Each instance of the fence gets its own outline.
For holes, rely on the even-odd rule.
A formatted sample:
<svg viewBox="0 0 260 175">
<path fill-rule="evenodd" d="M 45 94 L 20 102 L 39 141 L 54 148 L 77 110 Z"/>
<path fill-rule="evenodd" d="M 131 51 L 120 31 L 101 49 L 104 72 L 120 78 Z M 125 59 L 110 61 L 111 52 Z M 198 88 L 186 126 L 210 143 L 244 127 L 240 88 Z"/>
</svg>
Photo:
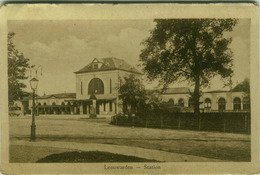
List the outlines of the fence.
<svg viewBox="0 0 260 175">
<path fill-rule="evenodd" d="M 148 113 L 144 116 L 134 117 L 119 115 L 112 117 L 111 122 L 113 124 L 123 126 L 133 126 L 153 128 L 163 128 L 182 129 L 191 130 L 214 131 L 227 132 L 242 133 L 246 133 L 250 134 L 250 112 L 213 112 L 215 113 L 209 112 L 201 113 L 200 117 L 195 117 L 193 112 L 182 112 L 178 113 L 166 112 L 153 111 L 152 113 Z"/>
</svg>

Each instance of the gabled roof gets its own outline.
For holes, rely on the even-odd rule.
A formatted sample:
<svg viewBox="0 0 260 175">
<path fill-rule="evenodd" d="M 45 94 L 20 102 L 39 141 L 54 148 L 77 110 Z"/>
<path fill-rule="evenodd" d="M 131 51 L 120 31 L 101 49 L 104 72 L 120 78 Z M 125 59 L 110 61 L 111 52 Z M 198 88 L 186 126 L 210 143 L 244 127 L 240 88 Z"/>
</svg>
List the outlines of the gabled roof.
<svg viewBox="0 0 260 175">
<path fill-rule="evenodd" d="M 95 72 L 100 71 L 117 70 L 121 70 L 129 72 L 139 74 L 143 74 L 134 67 L 130 65 L 125 61 L 124 60 L 112 57 L 110 58 L 106 58 L 96 59 L 96 58 L 89 64 L 78 71 L 74 72 L 75 73 L 77 74 L 82 73 Z M 92 64 L 99 63 L 101 66 L 98 68 L 94 68 Z"/>
<path fill-rule="evenodd" d="M 60 94 L 55 94 L 45 95 L 38 98 L 39 99 L 55 98 L 76 98 L 76 93 L 58 93 Z"/>
<path fill-rule="evenodd" d="M 234 92 L 248 92 L 249 94 L 250 88 L 250 83 L 248 78 L 247 77 L 244 81 L 238 84 L 232 89 L 229 91 Z"/>
</svg>

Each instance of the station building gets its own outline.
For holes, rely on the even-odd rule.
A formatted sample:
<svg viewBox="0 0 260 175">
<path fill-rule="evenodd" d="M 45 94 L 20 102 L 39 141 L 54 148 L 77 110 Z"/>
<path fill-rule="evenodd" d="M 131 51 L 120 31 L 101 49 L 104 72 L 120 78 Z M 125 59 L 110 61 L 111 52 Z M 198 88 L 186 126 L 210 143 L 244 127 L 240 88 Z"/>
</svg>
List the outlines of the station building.
<svg viewBox="0 0 260 175">
<path fill-rule="evenodd" d="M 142 73 L 122 59 L 114 58 L 106 58 L 96 59 L 96 57 L 93 61 L 81 69 L 75 72 L 76 82 L 76 93 L 64 93 L 47 95 L 36 97 L 36 101 L 37 109 L 39 114 L 74 114 L 85 115 L 91 113 L 91 107 L 93 107 L 93 101 L 95 101 L 95 113 L 101 115 L 111 115 L 123 112 L 123 106 L 122 102 L 119 98 L 118 90 L 122 81 L 123 77 L 132 74 L 136 75 L 137 77 L 141 77 Z M 245 93 L 238 87 L 242 85 L 238 84 L 237 86 L 229 91 L 208 91 L 202 92 L 200 100 L 200 110 L 210 112 L 219 111 L 248 111 L 250 108 L 250 104 L 249 99 Z M 170 88 L 164 91 L 156 90 L 151 90 L 155 93 L 158 93 L 162 100 L 163 101 L 170 101 L 175 105 L 176 105 L 192 109 L 194 103 L 191 97 L 191 89 L 185 87 L 181 88 Z M 32 107 L 32 98 L 29 97 L 16 102 L 14 104 L 19 107 L 29 114 Z"/>
<path fill-rule="evenodd" d="M 118 91 L 120 85 L 123 77 L 128 75 L 133 74 L 141 77 L 142 73 L 122 59 L 114 58 L 107 58 L 97 59 L 95 58 L 92 62 L 81 69 L 75 73 L 76 77 L 76 99 L 71 101 L 77 103 L 80 109 L 80 114 L 89 114 L 91 105 L 94 97 L 96 101 L 96 114 L 114 114 L 122 112 L 122 103 L 118 97 L 119 96 Z"/>
<path fill-rule="evenodd" d="M 93 61 L 81 69 L 75 72 L 76 80 L 76 93 L 66 93 L 46 95 L 36 98 L 36 102 L 37 108 L 39 114 L 82 114 L 80 115 L 90 114 L 92 102 L 93 104 L 93 98 L 95 101 L 95 113 L 100 115 L 105 114 L 116 114 L 122 112 L 122 103 L 118 96 L 118 89 L 121 83 L 122 83 L 123 77 L 128 75 L 133 74 L 139 78 L 142 74 L 142 73 L 122 59 L 114 58 L 106 58 L 96 59 L 96 57 Z M 27 112 L 32 108 L 32 98 L 29 98 Z"/>
</svg>

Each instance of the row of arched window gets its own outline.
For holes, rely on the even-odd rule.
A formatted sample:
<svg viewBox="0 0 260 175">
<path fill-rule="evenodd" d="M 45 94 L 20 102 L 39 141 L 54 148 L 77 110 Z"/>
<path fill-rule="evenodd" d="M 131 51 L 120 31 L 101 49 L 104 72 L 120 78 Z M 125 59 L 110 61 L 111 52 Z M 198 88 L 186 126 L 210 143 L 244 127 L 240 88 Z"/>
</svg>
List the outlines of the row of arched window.
<svg viewBox="0 0 260 175">
<path fill-rule="evenodd" d="M 67 105 L 64 103 L 66 102 L 63 102 L 59 105 L 63 106 L 68 106 L 75 105 L 77 104 L 73 103 L 68 102 Z M 43 106 L 41 105 L 46 106 L 47 106 L 47 104 L 45 101 L 43 104 L 39 102 L 38 105 L 39 106 Z M 60 104 L 56 104 L 55 102 L 52 102 L 51 106 L 55 106 Z"/>
<path fill-rule="evenodd" d="M 239 97 L 235 97 L 233 100 L 233 110 L 241 110 L 242 108 L 242 101 Z M 219 98 L 218 103 L 218 110 L 226 110 L 226 100 L 223 98 Z M 211 109 L 212 103 L 212 102 L 210 98 L 206 98 L 204 101 L 204 109 L 209 110 Z M 243 110 L 249 110 L 249 99 L 247 98 L 243 98 Z M 181 97 L 178 101 L 178 105 L 184 107 L 184 99 L 182 98 Z M 190 107 L 194 106 L 194 103 L 192 99 L 190 97 L 188 104 L 189 108 Z M 169 99 L 169 102 L 174 103 L 174 101 L 173 99 Z"/>
</svg>

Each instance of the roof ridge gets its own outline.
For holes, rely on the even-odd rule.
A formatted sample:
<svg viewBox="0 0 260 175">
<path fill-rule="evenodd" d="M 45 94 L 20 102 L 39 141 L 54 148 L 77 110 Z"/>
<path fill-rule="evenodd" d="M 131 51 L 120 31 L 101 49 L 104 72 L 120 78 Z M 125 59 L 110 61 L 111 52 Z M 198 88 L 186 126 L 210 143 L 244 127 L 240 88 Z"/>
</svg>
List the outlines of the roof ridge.
<svg viewBox="0 0 260 175">
<path fill-rule="evenodd" d="M 104 57 L 99 59 L 115 59 L 122 60 L 116 57 Z"/>
<path fill-rule="evenodd" d="M 106 66 L 102 66 L 99 68 L 92 68 L 88 65 L 90 65 L 94 62 L 93 61 L 89 64 L 78 71 L 74 72 L 75 73 L 95 72 L 99 71 L 114 70 L 122 70 L 134 73 L 141 74 L 142 74 L 139 70 L 135 68 L 136 67 L 132 65 L 127 62 L 126 60 L 115 57 L 105 57 L 103 58 L 99 58 L 99 60 L 103 60 L 105 64 L 108 63 Z M 94 58 L 97 59 L 98 61 L 98 58 Z"/>
</svg>

